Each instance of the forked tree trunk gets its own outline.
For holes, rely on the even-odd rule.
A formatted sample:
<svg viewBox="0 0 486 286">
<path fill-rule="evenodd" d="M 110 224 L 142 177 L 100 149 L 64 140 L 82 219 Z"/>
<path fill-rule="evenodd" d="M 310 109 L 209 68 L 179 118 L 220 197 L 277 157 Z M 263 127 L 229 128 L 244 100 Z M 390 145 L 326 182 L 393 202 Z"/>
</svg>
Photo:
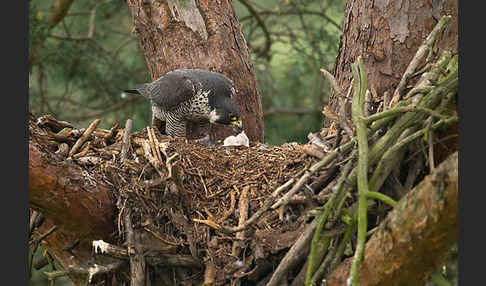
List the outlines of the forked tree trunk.
<svg viewBox="0 0 486 286">
<path fill-rule="evenodd" d="M 176 0 L 158 1 L 128 0 L 127 2 L 132 12 L 135 30 L 140 40 L 140 46 L 144 53 L 152 79 L 156 79 L 169 71 L 180 68 L 200 68 L 222 73 L 234 81 L 237 91 L 237 95 L 235 100 L 241 111 L 246 134 L 253 141 L 263 142 L 264 136 L 262 108 L 256 79 L 254 74 L 249 52 L 233 7 L 232 1 L 189 0 L 183 1 Z M 213 138 L 222 138 L 232 134 L 230 126 L 220 126 L 212 129 L 211 134 Z M 194 133 L 194 126 L 189 126 L 190 133 Z"/>
</svg>

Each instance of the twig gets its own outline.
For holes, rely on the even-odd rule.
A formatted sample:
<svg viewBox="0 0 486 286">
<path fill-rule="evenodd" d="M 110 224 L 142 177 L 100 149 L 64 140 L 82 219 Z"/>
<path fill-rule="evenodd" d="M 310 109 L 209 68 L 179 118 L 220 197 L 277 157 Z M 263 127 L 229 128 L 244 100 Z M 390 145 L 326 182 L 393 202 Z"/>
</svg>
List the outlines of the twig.
<svg viewBox="0 0 486 286">
<path fill-rule="evenodd" d="M 382 156 L 382 158 L 376 167 L 374 172 L 371 178 L 369 183 L 372 190 L 376 192 L 382 185 L 377 183 L 379 178 L 379 177 L 383 176 L 383 171 L 386 166 L 385 162 L 396 155 L 396 153 L 405 147 L 418 138 L 424 135 L 427 129 L 428 128 L 424 128 L 419 130 L 396 143 L 396 144 L 386 150 L 386 151 Z M 458 117 L 452 117 L 446 120 L 441 120 L 437 122 L 431 126 L 432 129 L 436 129 L 445 124 L 451 124 L 457 121 Z"/>
<path fill-rule="evenodd" d="M 156 159 L 161 165 L 162 163 L 162 158 L 160 152 L 158 139 L 156 138 L 154 130 L 151 126 L 147 126 L 147 131 L 151 148 L 152 152 Z"/>
<path fill-rule="evenodd" d="M 154 253 L 153 251 L 145 256 L 147 263 L 154 266 L 169 266 L 174 267 L 176 266 L 201 268 L 202 266 L 201 262 L 189 255 L 168 254 L 162 253 Z M 135 255 L 135 250 L 131 248 L 129 249 L 107 243 L 101 240 L 96 240 L 92 242 L 95 253 L 105 255 L 114 258 L 125 260 L 129 260 L 129 255 Z"/>
<path fill-rule="evenodd" d="M 382 193 L 378 192 L 368 191 L 366 194 L 366 198 L 369 199 L 376 199 L 381 201 L 393 207 L 395 207 L 397 203 L 397 202 L 388 196 Z"/>
<path fill-rule="evenodd" d="M 410 166 L 408 172 L 407 177 L 404 184 L 404 189 L 408 191 L 409 190 L 411 190 L 414 184 L 416 179 L 421 171 L 422 168 L 424 164 L 424 158 L 420 152 L 418 156 L 418 158 L 414 160 L 414 161 Z M 400 193 L 401 196 L 405 195 L 404 193 Z"/>
<path fill-rule="evenodd" d="M 36 221 L 39 214 L 37 211 L 33 210 L 32 210 L 29 223 L 29 237 L 30 237 L 33 231 L 33 230 L 36 226 Z"/>
<path fill-rule="evenodd" d="M 327 105 L 323 107 L 322 114 L 327 118 L 328 118 L 332 121 L 339 123 L 339 116 L 332 111 L 330 109 Z"/>
<path fill-rule="evenodd" d="M 299 145 L 301 150 L 308 155 L 315 157 L 316 157 L 319 159 L 323 159 L 326 155 L 323 153 L 317 150 L 305 145 Z"/>
<path fill-rule="evenodd" d="M 238 224 L 239 227 L 243 226 L 248 217 L 248 210 L 249 206 L 248 195 L 249 186 L 245 186 L 241 192 L 240 194 L 238 207 L 240 211 L 239 213 Z M 232 251 L 232 255 L 236 257 L 239 257 L 245 235 L 245 231 L 244 230 L 239 232 L 236 235 L 236 239 L 233 243 Z"/>
<path fill-rule="evenodd" d="M 337 239 L 334 239 L 331 243 L 328 251 L 326 256 L 313 275 L 311 281 L 311 285 L 317 285 L 319 280 L 324 276 L 327 265 L 331 262 L 331 258 L 334 257 L 335 253 L 336 253 L 337 249 L 335 245 Z"/>
<path fill-rule="evenodd" d="M 386 90 L 383 95 L 383 111 L 387 111 L 389 108 L 390 103 L 392 95 L 389 90 Z"/>
<path fill-rule="evenodd" d="M 356 127 L 358 143 L 358 150 L 359 154 L 357 172 L 358 202 L 358 223 L 357 244 L 355 253 L 351 267 L 350 276 L 348 281 L 348 285 L 358 286 L 358 271 L 362 259 L 366 237 L 367 225 L 367 193 L 369 192 L 368 177 L 368 142 L 366 125 L 362 118 L 365 99 L 365 95 L 367 87 L 367 81 L 363 63 L 360 55 L 352 66 L 353 76 L 356 81 L 352 105 L 352 117 Z"/>
<path fill-rule="evenodd" d="M 404 130 L 412 125 L 422 121 L 427 116 L 424 114 L 412 112 L 408 112 L 395 121 L 395 122 L 385 135 L 381 137 L 376 141 L 371 150 L 369 156 L 369 162 L 371 166 L 376 163 L 383 153 L 396 143 L 397 139 Z M 448 94 L 451 90 L 455 90 L 458 84 L 457 69 L 448 74 L 445 78 L 439 81 L 436 87 L 429 93 L 420 99 L 420 100 L 417 104 L 418 107 L 433 109 L 439 103 L 443 94 Z M 371 127 L 379 128 L 377 125 L 385 125 L 381 120 L 376 122 Z M 447 57 L 446 55 L 451 53 L 445 51 L 443 53 L 443 57 Z M 381 119 L 386 120 L 387 118 Z M 400 101 L 397 105 L 401 103 Z"/>
<path fill-rule="evenodd" d="M 276 189 L 272 194 L 272 196 L 266 198 L 264 202 L 262 207 L 256 212 L 247 220 L 243 224 L 236 227 L 227 227 L 214 222 L 210 220 L 193 219 L 193 221 L 206 224 L 216 230 L 222 231 L 227 234 L 243 231 L 257 221 L 267 210 L 271 208 L 271 207 L 274 202 L 276 196 L 282 191 L 291 185 L 295 181 L 294 177 L 284 184 Z"/>
<path fill-rule="evenodd" d="M 57 230 L 57 226 L 52 226 L 48 231 L 37 238 L 33 239 L 34 240 L 29 241 L 29 245 L 36 244 L 40 243 L 42 240 L 46 238 L 50 235 L 56 230 Z"/>
<path fill-rule="evenodd" d="M 125 125 L 125 127 L 123 135 L 122 143 L 121 158 L 122 162 L 126 160 L 127 158 L 128 151 L 130 146 L 130 135 L 132 127 L 132 119 L 127 119 Z"/>
<path fill-rule="evenodd" d="M 352 129 L 348 124 L 347 122 L 346 109 L 346 103 L 351 93 L 354 81 L 354 79 L 352 79 L 346 95 L 345 97 L 341 98 L 342 97 L 339 98 L 340 106 L 339 119 L 339 123 L 341 127 L 347 134 L 349 138 L 348 140 L 354 137 L 354 133 Z"/>
<path fill-rule="evenodd" d="M 108 134 L 104 137 L 104 143 L 108 145 L 113 139 L 115 135 L 115 132 L 119 129 L 119 125 L 120 124 L 116 123 L 110 129 Z"/>
<path fill-rule="evenodd" d="M 369 181 L 370 191 L 378 192 L 381 188 L 386 179 L 387 179 L 393 170 L 400 170 L 400 164 L 405 154 L 405 148 L 394 149 L 391 146 L 382 156 L 370 180 Z M 399 142 L 417 130 L 418 126 L 411 126 L 402 132 L 402 134 L 398 137 L 397 141 Z M 387 153 L 388 151 L 393 149 L 394 153 Z M 403 145 L 404 148 L 407 145 Z"/>
<path fill-rule="evenodd" d="M 367 117 L 363 118 L 365 124 L 369 124 L 377 120 L 390 116 L 397 116 L 400 114 L 408 112 L 422 112 L 438 118 L 447 118 L 447 116 L 440 114 L 433 110 L 426 108 L 417 106 L 409 105 L 410 106 L 406 106 L 397 108 L 393 108 L 382 112 L 376 113 Z"/>
<path fill-rule="evenodd" d="M 205 264 L 204 277 L 204 281 L 203 285 L 214 285 L 216 278 L 216 268 L 212 260 L 210 259 L 208 259 Z"/>
<path fill-rule="evenodd" d="M 338 247 L 335 255 L 331 263 L 329 268 L 329 272 L 332 272 L 338 265 L 344 253 L 346 246 L 349 242 L 351 239 L 352 234 L 356 225 L 356 223 L 357 213 L 355 213 L 350 223 L 346 226 L 346 230 L 344 235 Z"/>
<path fill-rule="evenodd" d="M 394 93 L 391 101 L 389 106 L 391 107 L 396 104 L 399 100 L 411 75 L 414 74 L 419 64 L 425 55 L 427 51 L 431 49 L 441 31 L 443 30 L 450 20 L 452 16 L 443 16 L 433 29 L 419 48 L 404 73 Z"/>
<path fill-rule="evenodd" d="M 234 212 L 235 208 L 235 201 L 236 203 L 235 193 L 236 192 L 232 191 L 230 193 L 230 208 L 224 213 L 222 217 L 217 220 L 217 223 L 221 224 L 223 222 Z"/>
<path fill-rule="evenodd" d="M 311 241 L 312 235 L 318 224 L 318 219 L 315 218 L 306 228 L 304 232 L 292 246 L 280 262 L 278 266 L 273 273 L 269 281 L 265 286 L 278 286 L 280 282 L 283 277 L 287 272 L 304 259 L 309 246 L 309 242 Z"/>
<path fill-rule="evenodd" d="M 345 95 L 342 89 L 340 88 L 338 83 L 334 76 L 329 72 L 323 68 L 320 69 L 320 70 L 323 75 L 330 84 L 335 93 L 340 97 L 345 97 Z"/>
<path fill-rule="evenodd" d="M 99 5 L 100 6 L 106 4 L 112 1 L 113 0 L 107 0 L 109 1 L 100 2 L 96 3 L 89 13 L 90 14 L 89 27 L 88 34 L 85 36 L 66 36 L 55 34 L 50 34 L 49 37 L 62 40 L 85 41 L 83 40 L 93 40 L 94 36 L 96 12 Z"/>
<path fill-rule="evenodd" d="M 369 116 L 370 114 L 371 107 L 372 101 L 371 91 L 367 90 L 365 96 L 364 112 L 363 113 L 364 116 Z"/>
<path fill-rule="evenodd" d="M 37 259 L 33 262 L 33 266 L 36 270 L 40 270 L 41 269 L 47 265 L 49 264 L 49 260 L 47 259 L 47 255 L 51 255 L 48 253 L 46 253 L 46 256 L 43 256 L 38 259 Z"/>
<path fill-rule="evenodd" d="M 318 262 L 318 253 L 317 246 L 320 240 L 321 234 L 329 216 L 340 200 L 340 198 L 344 197 L 343 193 L 345 189 L 343 187 L 346 180 L 353 164 L 353 160 L 349 160 L 346 164 L 338 181 L 335 188 L 336 190 L 331 197 L 327 203 L 325 204 L 324 209 L 321 214 L 317 219 L 318 220 L 318 224 L 312 240 L 311 245 L 308 262 L 308 266 L 306 274 L 306 279 L 305 285 L 310 285 L 312 276 L 315 266 Z"/>
<path fill-rule="evenodd" d="M 131 217 L 131 213 L 130 209 L 126 209 L 125 212 L 124 221 L 126 233 L 126 237 L 127 249 L 129 256 L 130 263 L 131 281 L 131 286 L 144 285 L 145 281 L 145 276 L 146 270 L 145 259 L 142 246 L 140 244 L 132 226 Z M 131 250 L 134 250 L 134 254 L 132 254 Z"/>
<path fill-rule="evenodd" d="M 85 131 L 82 136 L 78 139 L 68 154 L 68 157 L 70 157 L 80 148 L 93 132 L 101 120 L 99 119 L 95 119 L 89 126 Z"/>
<path fill-rule="evenodd" d="M 161 237 L 159 234 L 147 227 L 144 227 L 144 229 L 150 233 L 156 238 L 166 244 L 174 246 L 181 246 L 181 244 L 179 243 L 175 243 L 167 240 Z"/>
<path fill-rule="evenodd" d="M 302 9 L 299 7 L 294 7 L 298 9 L 292 9 L 285 11 L 275 11 L 271 10 L 259 11 L 258 14 L 261 15 L 274 15 L 278 17 L 278 16 L 283 15 L 293 15 L 298 14 L 309 15 L 313 15 L 321 17 L 328 21 L 328 22 L 333 25 L 336 29 L 341 30 L 341 25 L 336 22 L 324 13 L 322 12 L 309 10 L 307 9 Z M 248 15 L 243 17 L 238 21 L 242 22 L 246 21 L 252 17 L 254 17 L 252 15 Z"/>
<path fill-rule="evenodd" d="M 427 138 L 428 142 L 428 152 L 429 164 L 430 172 L 431 172 L 435 169 L 434 150 L 433 146 L 434 142 L 434 134 L 433 130 L 428 130 L 428 134 Z M 430 124 L 429 125 L 430 127 Z"/>
<path fill-rule="evenodd" d="M 60 277 L 65 276 L 71 273 L 78 274 L 87 275 L 87 283 L 91 283 L 93 277 L 96 275 L 104 274 L 113 272 L 122 267 L 125 261 L 119 260 L 112 261 L 114 262 L 103 265 L 98 264 L 94 264 L 90 266 L 71 265 L 66 268 L 66 270 L 60 270 L 48 272 L 43 272 L 49 280 L 54 280 Z"/>
<path fill-rule="evenodd" d="M 270 34 L 266 26 L 264 21 L 261 18 L 259 14 L 247 0 L 239 0 L 239 2 L 243 4 L 254 17 L 257 23 L 261 28 L 265 38 L 265 45 L 264 49 L 259 54 L 267 58 L 271 58 L 269 53 L 271 45 L 271 39 Z"/>
<path fill-rule="evenodd" d="M 292 196 L 299 191 L 303 184 L 307 183 L 308 180 L 313 173 L 334 160 L 338 155 L 351 149 L 355 145 L 355 140 L 351 138 L 351 140 L 344 144 L 340 146 L 332 152 L 328 153 L 328 155 L 320 161 L 311 166 L 297 182 L 287 193 L 274 204 L 273 204 L 271 208 L 274 209 L 278 208 L 281 205 L 286 205 Z"/>
<path fill-rule="evenodd" d="M 197 169 L 198 175 L 203 185 L 203 187 L 205 191 L 206 197 L 208 197 L 209 193 L 208 195 L 208 190 L 205 183 L 200 171 L 198 167 Z"/>
</svg>

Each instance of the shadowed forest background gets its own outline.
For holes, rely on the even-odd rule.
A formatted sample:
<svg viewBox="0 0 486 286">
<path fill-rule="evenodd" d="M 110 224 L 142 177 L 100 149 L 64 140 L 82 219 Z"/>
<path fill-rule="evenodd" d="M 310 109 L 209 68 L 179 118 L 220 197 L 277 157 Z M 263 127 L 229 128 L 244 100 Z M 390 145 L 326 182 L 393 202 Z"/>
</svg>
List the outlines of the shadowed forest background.
<svg viewBox="0 0 486 286">
<path fill-rule="evenodd" d="M 135 84 L 151 81 L 144 57 L 133 29 L 133 22 L 128 6 L 122 1 L 73 1 L 68 11 L 56 24 L 52 23 L 52 7 L 56 1 L 31 1 L 29 15 L 29 69 L 29 109 L 37 116 L 48 114 L 82 127 L 96 118 L 102 118 L 100 128 L 110 128 L 116 122 L 123 123 L 128 117 L 133 119 L 134 130 L 139 130 L 151 123 L 150 103 L 141 97 L 122 93 L 123 89 L 132 88 Z M 260 91 L 265 121 L 265 143 L 274 145 L 295 141 L 301 143 L 307 140 L 307 133 L 319 131 L 322 124 L 322 107 L 327 103 L 329 88 L 319 69 L 331 70 L 336 57 L 344 8 L 344 0 L 314 1 L 285 1 L 281 0 L 255 1 L 234 1 L 235 9 L 252 56 L 252 60 Z"/>
</svg>

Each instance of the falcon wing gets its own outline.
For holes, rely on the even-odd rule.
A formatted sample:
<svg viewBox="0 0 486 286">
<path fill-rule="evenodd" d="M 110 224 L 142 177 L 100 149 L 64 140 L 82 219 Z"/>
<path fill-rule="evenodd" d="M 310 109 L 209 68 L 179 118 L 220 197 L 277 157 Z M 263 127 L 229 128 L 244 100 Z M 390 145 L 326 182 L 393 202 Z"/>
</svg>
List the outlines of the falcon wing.
<svg viewBox="0 0 486 286">
<path fill-rule="evenodd" d="M 178 71 L 173 71 L 166 74 L 154 82 L 146 86 L 148 97 L 153 103 L 166 110 L 171 110 L 178 107 L 183 102 L 187 101 L 194 96 L 196 89 L 193 82 L 186 73 Z"/>
</svg>

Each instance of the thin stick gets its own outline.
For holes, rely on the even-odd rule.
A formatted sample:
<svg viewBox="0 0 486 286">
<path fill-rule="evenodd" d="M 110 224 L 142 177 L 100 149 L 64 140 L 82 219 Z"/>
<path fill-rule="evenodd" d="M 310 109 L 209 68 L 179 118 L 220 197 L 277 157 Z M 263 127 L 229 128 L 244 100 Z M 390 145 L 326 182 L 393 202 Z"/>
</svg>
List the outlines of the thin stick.
<svg viewBox="0 0 486 286">
<path fill-rule="evenodd" d="M 435 117 L 441 118 L 443 119 L 448 117 L 436 112 L 435 111 L 430 109 L 417 106 L 403 106 L 405 107 L 394 108 L 389 110 L 374 114 L 364 118 L 363 119 L 366 124 L 369 124 L 377 120 L 390 116 L 396 116 L 403 113 L 410 112 L 423 112 Z"/>
<path fill-rule="evenodd" d="M 126 121 L 125 128 L 123 136 L 122 146 L 121 155 L 121 160 L 124 161 L 127 159 L 127 155 L 130 144 L 130 135 L 132 127 L 132 121 L 131 119 L 127 119 Z"/>
<path fill-rule="evenodd" d="M 319 242 L 323 228 L 326 223 L 328 218 L 332 211 L 336 206 L 339 201 L 339 198 L 343 197 L 342 193 L 343 193 L 345 188 L 343 188 L 345 180 L 346 180 L 353 164 L 353 160 L 349 160 L 346 164 L 341 175 L 338 180 L 336 187 L 336 190 L 331 197 L 324 207 L 324 209 L 321 214 L 316 220 L 318 220 L 318 224 L 312 240 L 311 245 L 308 262 L 308 266 L 306 274 L 306 280 L 305 285 L 310 285 L 313 272 L 318 259 L 318 253 L 317 246 Z"/>
<path fill-rule="evenodd" d="M 346 95 L 344 98 L 340 98 L 340 106 L 339 119 L 339 123 L 341 127 L 347 134 L 349 138 L 350 139 L 354 137 L 354 133 L 352 129 L 348 124 L 347 122 L 346 109 L 346 103 L 351 94 L 352 88 L 354 81 L 354 79 L 352 79 Z"/>
<path fill-rule="evenodd" d="M 414 74 L 419 64 L 429 49 L 431 49 L 441 31 L 443 30 L 448 23 L 452 17 L 448 15 L 449 16 L 443 16 L 433 29 L 419 48 L 416 53 L 412 60 L 405 71 L 395 91 L 392 99 L 390 103 L 390 108 L 394 105 L 399 101 L 401 96 L 410 77 L 410 76 Z"/>
<path fill-rule="evenodd" d="M 31 245 L 35 242 L 36 244 L 40 242 L 44 239 L 46 238 L 54 232 L 57 228 L 57 226 L 52 226 L 48 231 L 37 238 L 29 242 L 29 245 Z"/>
<path fill-rule="evenodd" d="M 433 143 L 434 138 L 434 134 L 433 130 L 429 130 L 428 133 L 428 150 L 429 164 L 430 172 L 431 172 L 435 169 L 434 150 L 433 146 L 434 142 Z"/>
<path fill-rule="evenodd" d="M 77 141 L 71 149 L 68 154 L 68 157 L 70 157 L 80 148 L 93 132 L 101 120 L 99 119 L 97 119 L 92 122 L 83 134 Z"/>
<path fill-rule="evenodd" d="M 351 222 L 347 225 L 345 233 L 338 247 L 335 255 L 331 263 L 329 270 L 329 272 L 331 272 L 337 267 L 340 260 L 344 253 L 345 249 L 346 246 L 351 239 L 352 234 L 354 229 L 356 225 L 357 213 L 355 213 Z"/>
<path fill-rule="evenodd" d="M 248 210 L 249 206 L 248 195 L 249 186 L 245 186 L 240 194 L 238 207 L 240 211 L 239 218 L 238 226 L 243 226 L 248 217 Z M 236 234 L 236 239 L 233 243 L 232 253 L 234 257 L 239 257 L 245 235 L 245 231 L 241 231 Z"/>
<path fill-rule="evenodd" d="M 133 286 L 144 285 L 145 281 L 145 276 L 146 270 L 145 259 L 142 248 L 140 244 L 132 226 L 130 209 L 126 209 L 125 212 L 124 220 L 126 232 L 126 238 L 127 248 L 129 255 L 131 276 L 131 281 L 130 285 Z M 135 252 L 134 254 L 130 254 L 133 249 Z"/>
<path fill-rule="evenodd" d="M 32 211 L 29 224 L 29 237 L 31 236 L 32 232 L 36 225 L 35 223 L 37 218 L 39 215 L 39 213 L 37 211 L 33 210 Z"/>
<path fill-rule="evenodd" d="M 337 96 L 343 97 L 345 96 L 343 90 L 340 88 L 338 83 L 334 76 L 329 72 L 323 68 L 319 69 L 330 84 L 332 89 L 339 95 Z"/>
<path fill-rule="evenodd" d="M 393 207 L 395 207 L 397 203 L 396 201 L 395 201 L 390 197 L 382 193 L 370 191 L 366 193 L 366 198 L 371 199 L 376 199 L 381 201 Z"/>
<path fill-rule="evenodd" d="M 288 203 L 295 193 L 300 190 L 300 189 L 308 180 L 313 173 L 334 160 L 338 155 L 343 153 L 353 147 L 355 142 L 354 140 L 351 140 L 346 143 L 342 145 L 332 152 L 330 153 L 324 158 L 320 161 L 316 163 L 307 170 L 292 188 L 281 198 L 274 204 L 273 204 L 271 208 L 274 209 L 278 208 L 280 205 L 284 205 Z"/>
<path fill-rule="evenodd" d="M 319 159 L 323 159 L 325 156 L 325 154 L 318 150 L 317 150 L 305 145 L 303 145 L 299 147 L 302 151 L 308 155 L 315 157 Z"/>
<path fill-rule="evenodd" d="M 382 158 L 377 165 L 369 183 L 372 190 L 376 192 L 382 185 L 377 183 L 379 179 L 383 174 L 385 168 L 386 162 L 396 155 L 401 149 L 409 145 L 411 142 L 424 135 L 428 128 L 424 128 L 408 136 L 391 147 L 386 150 L 382 156 Z M 432 130 L 444 125 L 451 124 L 457 121 L 458 117 L 452 117 L 446 120 L 441 120 L 437 122 L 430 127 Z"/>
<path fill-rule="evenodd" d="M 144 227 L 144 229 L 150 233 L 156 238 L 166 244 L 168 244 L 174 246 L 181 246 L 181 244 L 179 243 L 175 243 L 167 240 L 161 237 L 159 234 L 147 227 Z"/>
<path fill-rule="evenodd" d="M 307 226 L 303 234 L 299 238 L 292 246 L 285 256 L 280 262 L 277 268 L 273 273 L 270 280 L 265 286 L 278 286 L 282 278 L 286 275 L 289 269 L 291 269 L 305 258 L 305 253 L 306 253 L 313 234 L 318 224 L 318 219 L 315 218 L 312 223 Z"/>
</svg>

